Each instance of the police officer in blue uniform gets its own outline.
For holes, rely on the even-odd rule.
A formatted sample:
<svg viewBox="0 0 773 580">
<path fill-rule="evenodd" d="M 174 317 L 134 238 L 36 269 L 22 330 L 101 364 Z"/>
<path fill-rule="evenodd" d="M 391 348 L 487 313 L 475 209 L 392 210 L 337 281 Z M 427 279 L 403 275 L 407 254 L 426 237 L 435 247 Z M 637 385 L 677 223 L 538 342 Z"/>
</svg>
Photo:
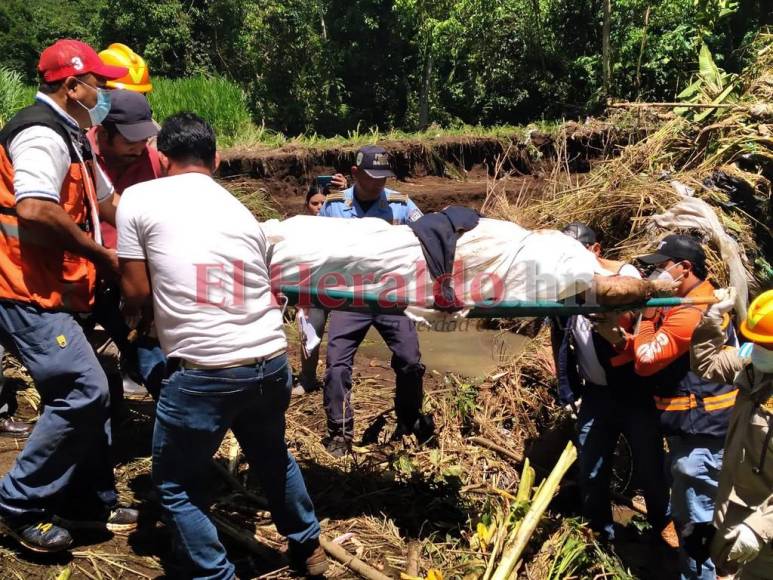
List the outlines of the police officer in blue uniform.
<svg viewBox="0 0 773 580">
<path fill-rule="evenodd" d="M 396 376 L 395 408 L 398 421 L 397 436 L 414 433 L 421 444 L 434 435 L 434 424 L 431 418 L 420 413 L 423 394 L 422 385 L 425 368 L 421 361 L 418 337 L 414 323 L 403 315 L 395 315 L 334 311 L 330 317 L 328 336 L 327 365 L 324 388 L 324 402 L 328 426 L 327 451 L 340 458 L 351 450 L 354 421 L 351 405 L 352 367 L 355 354 L 370 327 L 374 325 L 392 352 L 391 364 Z M 352 219 L 367 217 L 381 218 L 392 224 L 403 225 L 416 220 L 424 215 L 407 196 L 385 188 L 386 179 L 395 176 L 390 167 L 388 154 L 382 147 L 368 146 L 358 151 L 352 173 L 354 186 L 341 192 L 328 195 L 319 216 Z"/>
</svg>

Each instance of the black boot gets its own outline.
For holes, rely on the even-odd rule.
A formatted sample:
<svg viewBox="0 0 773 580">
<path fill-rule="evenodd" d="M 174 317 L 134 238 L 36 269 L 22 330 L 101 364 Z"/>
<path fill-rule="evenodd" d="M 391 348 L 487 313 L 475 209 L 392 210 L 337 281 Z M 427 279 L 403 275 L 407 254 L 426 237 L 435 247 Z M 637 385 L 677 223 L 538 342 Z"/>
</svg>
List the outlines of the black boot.
<svg viewBox="0 0 773 580">
<path fill-rule="evenodd" d="M 420 445 L 425 445 L 434 437 L 435 431 L 435 424 L 431 415 L 419 413 L 415 420 L 409 421 L 398 419 L 398 425 L 393 438 L 398 439 L 404 436 L 414 434 Z"/>
<path fill-rule="evenodd" d="M 324 442 L 327 451 L 336 458 L 341 458 L 352 452 L 352 439 L 339 433 L 340 434 L 333 434 L 329 435 Z"/>
</svg>

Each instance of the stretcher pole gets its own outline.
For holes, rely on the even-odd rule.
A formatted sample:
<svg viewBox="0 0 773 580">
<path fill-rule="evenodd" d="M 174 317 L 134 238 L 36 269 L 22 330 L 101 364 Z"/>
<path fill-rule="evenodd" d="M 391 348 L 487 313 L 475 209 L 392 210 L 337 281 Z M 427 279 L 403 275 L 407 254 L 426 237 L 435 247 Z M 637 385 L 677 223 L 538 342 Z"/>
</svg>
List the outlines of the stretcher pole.
<svg viewBox="0 0 773 580">
<path fill-rule="evenodd" d="M 467 318 L 530 318 L 554 315 L 565 316 L 577 314 L 590 314 L 619 311 L 638 310 L 655 307 L 668 307 L 684 305 L 703 305 L 717 303 L 717 298 L 712 297 L 676 297 L 654 298 L 642 303 L 612 306 L 608 305 L 565 303 L 550 301 L 517 301 L 483 302 L 472 306 Z M 313 288 L 294 286 L 282 286 L 279 291 L 286 296 L 290 305 L 294 305 L 302 301 L 331 310 L 361 311 L 388 314 L 401 314 L 408 304 L 371 293 L 337 289 L 318 290 Z"/>
</svg>

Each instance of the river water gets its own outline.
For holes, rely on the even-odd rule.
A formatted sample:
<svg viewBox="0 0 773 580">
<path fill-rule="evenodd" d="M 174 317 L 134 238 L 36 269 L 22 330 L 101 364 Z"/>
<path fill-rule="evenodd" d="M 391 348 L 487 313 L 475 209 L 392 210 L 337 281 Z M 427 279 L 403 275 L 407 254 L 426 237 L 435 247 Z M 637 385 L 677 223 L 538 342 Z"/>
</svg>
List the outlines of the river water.
<svg viewBox="0 0 773 580">
<path fill-rule="evenodd" d="M 433 370 L 442 373 L 452 373 L 467 377 L 482 377 L 492 372 L 501 364 L 505 364 L 523 348 L 528 338 L 511 332 L 482 328 L 477 319 L 462 320 L 456 328 L 445 332 L 429 329 L 419 329 L 419 336 L 422 360 L 429 371 Z M 391 353 L 376 330 L 371 328 L 359 349 L 357 356 L 386 361 L 390 361 Z"/>
</svg>

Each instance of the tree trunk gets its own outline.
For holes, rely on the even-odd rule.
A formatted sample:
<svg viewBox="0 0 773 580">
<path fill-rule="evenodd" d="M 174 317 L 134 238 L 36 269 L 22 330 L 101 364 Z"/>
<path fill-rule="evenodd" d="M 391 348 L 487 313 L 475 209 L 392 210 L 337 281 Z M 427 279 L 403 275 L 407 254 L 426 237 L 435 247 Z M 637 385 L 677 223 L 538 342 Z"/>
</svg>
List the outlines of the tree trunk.
<svg viewBox="0 0 773 580">
<path fill-rule="evenodd" d="M 640 48 L 637 64 L 635 80 L 636 94 L 636 98 L 638 101 L 640 97 L 641 81 L 641 66 L 647 39 L 648 25 L 651 7 L 648 5 L 646 8 L 644 18 L 644 23 Z"/>
<path fill-rule="evenodd" d="M 544 55 L 544 51 L 542 43 L 542 33 L 541 12 L 539 2 L 539 0 L 532 0 L 531 2 L 537 28 L 534 32 L 533 37 L 535 40 L 540 65 L 544 71 L 546 69 L 546 65 Z"/>
<path fill-rule="evenodd" d="M 419 98 L 419 129 L 425 129 L 429 124 L 429 96 L 431 84 L 432 67 L 433 63 L 431 43 L 431 35 L 426 45 L 424 63 L 422 73 L 421 88 Z"/>
<path fill-rule="evenodd" d="M 610 98 L 612 69 L 610 43 L 611 13 L 611 0 L 603 0 L 603 18 L 602 41 L 602 78 L 604 99 Z"/>
<path fill-rule="evenodd" d="M 322 4 L 318 2 L 318 10 L 321 26 L 321 31 L 322 37 L 325 41 L 328 38 L 326 25 L 324 17 L 324 12 Z"/>
</svg>

